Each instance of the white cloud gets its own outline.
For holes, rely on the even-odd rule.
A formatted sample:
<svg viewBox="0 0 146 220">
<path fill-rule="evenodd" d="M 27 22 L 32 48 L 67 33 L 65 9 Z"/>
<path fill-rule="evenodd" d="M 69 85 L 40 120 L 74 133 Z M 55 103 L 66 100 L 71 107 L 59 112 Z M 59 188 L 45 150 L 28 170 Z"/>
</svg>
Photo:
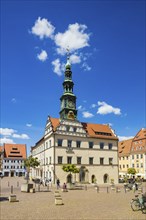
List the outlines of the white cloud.
<svg viewBox="0 0 146 220">
<path fill-rule="evenodd" d="M 26 134 L 13 134 L 12 136 L 13 138 L 24 139 L 30 139 L 28 135 Z"/>
<path fill-rule="evenodd" d="M 71 24 L 69 25 L 67 30 L 63 33 L 59 33 L 55 35 L 54 40 L 58 48 L 57 49 L 58 54 L 64 55 L 66 53 L 66 49 L 68 46 L 71 52 L 72 52 L 79 49 L 83 48 L 90 45 L 88 43 L 90 34 L 85 33 L 85 30 L 88 28 L 86 27 L 88 26 L 76 23 L 75 24 Z"/>
<path fill-rule="evenodd" d="M 73 64 L 80 63 L 81 61 L 81 57 L 79 55 L 73 54 L 70 56 L 70 62 Z"/>
<path fill-rule="evenodd" d="M 14 98 L 12 98 L 11 101 L 12 103 L 16 103 L 16 99 Z"/>
<path fill-rule="evenodd" d="M 120 142 L 121 141 L 128 140 L 129 139 L 133 139 L 135 137 L 133 136 L 118 136 Z"/>
<path fill-rule="evenodd" d="M 85 71 L 90 71 L 91 69 L 91 68 L 85 61 L 82 65 L 82 67 L 84 70 Z"/>
<path fill-rule="evenodd" d="M 92 103 L 91 108 L 95 108 L 97 105 L 98 104 L 93 104 Z"/>
<path fill-rule="evenodd" d="M 94 116 L 93 114 L 87 111 L 86 112 L 82 112 L 83 117 L 86 118 L 90 118 Z"/>
<path fill-rule="evenodd" d="M 46 59 L 48 58 L 48 55 L 46 51 L 44 50 L 42 50 L 40 54 L 37 54 L 37 58 L 41 61 L 43 62 L 47 60 Z"/>
<path fill-rule="evenodd" d="M 15 144 L 15 142 L 11 139 L 4 137 L 5 138 L 0 138 L 0 145 L 5 144 L 3 143 Z"/>
<path fill-rule="evenodd" d="M 52 64 L 54 67 L 53 71 L 59 76 L 61 76 L 64 70 L 64 64 L 61 64 L 60 60 L 58 57 L 56 60 L 52 61 Z"/>
<path fill-rule="evenodd" d="M 49 38 L 53 38 L 53 35 L 55 28 L 47 19 L 43 18 L 41 20 L 41 17 L 37 17 L 39 18 L 36 20 L 34 25 L 31 30 L 31 33 L 40 37 L 40 39 L 43 39 L 44 37 Z"/>
<path fill-rule="evenodd" d="M 0 128 L 0 135 L 7 136 L 11 136 L 13 133 L 18 132 L 16 130 L 7 128 Z"/>
<path fill-rule="evenodd" d="M 81 105 L 76 108 L 80 111 L 84 111 L 86 109 Z"/>
<path fill-rule="evenodd" d="M 32 127 L 32 124 L 27 123 L 26 126 L 28 127 Z"/>
<path fill-rule="evenodd" d="M 116 115 L 120 115 L 121 113 L 121 112 L 120 108 L 116 108 L 111 106 L 112 105 L 109 105 L 105 102 L 100 102 L 99 100 L 98 105 L 99 106 L 100 106 L 98 109 L 97 114 L 105 115 L 106 114 L 114 113 Z"/>
</svg>

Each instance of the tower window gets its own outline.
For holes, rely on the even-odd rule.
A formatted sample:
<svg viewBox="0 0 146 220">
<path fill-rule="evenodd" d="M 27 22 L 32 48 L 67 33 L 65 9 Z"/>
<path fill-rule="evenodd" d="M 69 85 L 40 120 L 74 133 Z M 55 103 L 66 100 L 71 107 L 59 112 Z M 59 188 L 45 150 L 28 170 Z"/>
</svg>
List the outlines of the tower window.
<svg viewBox="0 0 146 220">
<path fill-rule="evenodd" d="M 80 148 L 81 144 L 81 141 L 76 141 L 76 147 L 79 148 Z"/>
<path fill-rule="evenodd" d="M 104 143 L 102 141 L 100 144 L 100 149 L 104 149 Z"/>
<path fill-rule="evenodd" d="M 62 146 L 62 139 L 58 139 L 58 146 Z"/>
<path fill-rule="evenodd" d="M 92 165 L 93 163 L 93 157 L 89 157 L 89 164 Z"/>
<path fill-rule="evenodd" d="M 93 142 L 89 142 L 89 148 L 93 148 Z"/>
<path fill-rule="evenodd" d="M 68 164 L 72 164 L 72 157 L 67 157 L 67 162 Z"/>
<path fill-rule="evenodd" d="M 77 164 L 81 164 L 81 157 L 77 157 Z"/>
<path fill-rule="evenodd" d="M 63 157 L 62 156 L 58 156 L 58 164 L 62 164 L 62 159 Z"/>
<path fill-rule="evenodd" d="M 71 148 L 72 146 L 72 140 L 68 140 L 68 148 Z"/>
<path fill-rule="evenodd" d="M 109 158 L 109 165 L 112 165 L 113 163 L 113 158 Z"/>
<path fill-rule="evenodd" d="M 111 150 L 113 146 L 112 142 L 111 144 L 110 142 L 108 145 L 109 150 Z"/>
<path fill-rule="evenodd" d="M 100 165 L 103 165 L 104 163 L 104 158 L 100 158 Z"/>
</svg>

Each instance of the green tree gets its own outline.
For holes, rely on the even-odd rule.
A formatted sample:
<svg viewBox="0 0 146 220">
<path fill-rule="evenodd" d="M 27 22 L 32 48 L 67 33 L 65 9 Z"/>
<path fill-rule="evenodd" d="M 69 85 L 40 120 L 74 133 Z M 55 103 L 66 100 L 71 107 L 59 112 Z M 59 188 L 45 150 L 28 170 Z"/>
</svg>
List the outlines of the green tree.
<svg viewBox="0 0 146 220">
<path fill-rule="evenodd" d="M 78 168 L 73 164 L 66 164 L 68 165 L 63 165 L 62 169 L 66 172 L 70 173 L 70 176 L 73 172 L 76 176 L 76 174 L 77 173 L 79 173 L 79 168 Z M 76 177 L 75 175 L 75 179 Z"/>
<path fill-rule="evenodd" d="M 27 183 L 29 179 L 30 168 L 34 168 L 39 166 L 40 165 L 40 161 L 39 163 L 38 158 L 34 158 L 31 156 L 28 157 L 28 158 L 24 160 L 24 166 L 26 167 L 27 173 Z"/>
<path fill-rule="evenodd" d="M 129 174 L 135 175 L 136 173 L 136 172 L 135 168 L 128 168 L 127 171 L 128 175 Z"/>
</svg>

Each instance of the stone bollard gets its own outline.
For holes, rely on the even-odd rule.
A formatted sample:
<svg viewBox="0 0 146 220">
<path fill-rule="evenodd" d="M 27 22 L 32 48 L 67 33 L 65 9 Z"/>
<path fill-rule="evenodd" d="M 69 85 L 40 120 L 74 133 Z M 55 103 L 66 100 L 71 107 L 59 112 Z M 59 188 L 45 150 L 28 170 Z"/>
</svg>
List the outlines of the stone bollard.
<svg viewBox="0 0 146 220">
<path fill-rule="evenodd" d="M 59 197 L 55 197 L 55 205 L 63 205 L 63 201 L 61 197 L 62 196 L 57 196 Z"/>
<path fill-rule="evenodd" d="M 9 198 L 9 202 L 16 202 L 17 200 L 16 199 L 16 195 L 10 195 Z"/>
</svg>

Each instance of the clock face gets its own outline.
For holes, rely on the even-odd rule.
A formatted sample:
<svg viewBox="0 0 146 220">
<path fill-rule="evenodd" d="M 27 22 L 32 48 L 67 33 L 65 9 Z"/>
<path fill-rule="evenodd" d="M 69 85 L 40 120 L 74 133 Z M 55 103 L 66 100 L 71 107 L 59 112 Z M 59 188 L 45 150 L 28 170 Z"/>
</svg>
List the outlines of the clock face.
<svg viewBox="0 0 146 220">
<path fill-rule="evenodd" d="M 75 105 L 74 104 L 72 101 L 69 101 L 68 104 L 69 108 L 74 108 Z"/>
</svg>

